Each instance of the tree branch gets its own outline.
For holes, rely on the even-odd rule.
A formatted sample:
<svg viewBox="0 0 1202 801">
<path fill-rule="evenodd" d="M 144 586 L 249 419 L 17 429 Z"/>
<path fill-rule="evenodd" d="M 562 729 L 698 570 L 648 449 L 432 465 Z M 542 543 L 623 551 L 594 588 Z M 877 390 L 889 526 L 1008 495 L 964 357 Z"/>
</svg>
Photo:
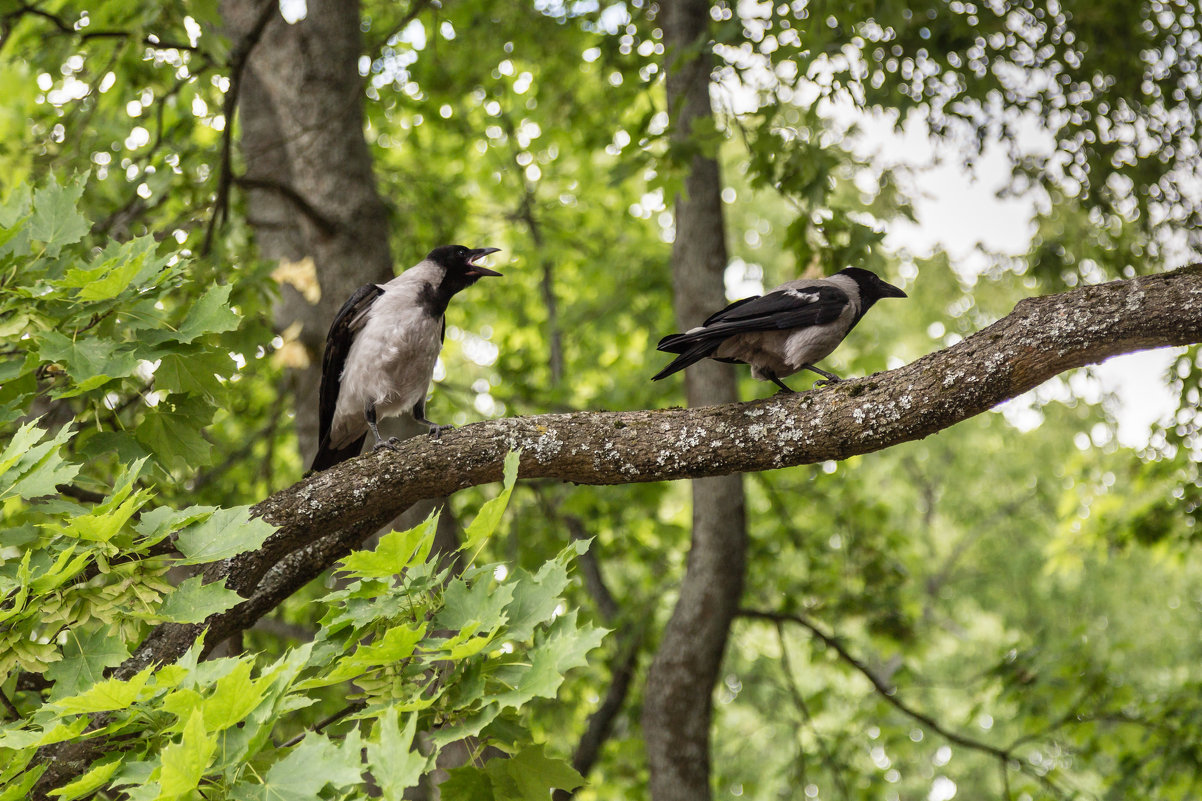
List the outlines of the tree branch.
<svg viewBox="0 0 1202 801">
<path fill-rule="evenodd" d="M 804 393 L 709 407 L 610 412 L 582 412 L 495 420 L 467 426 L 437 438 L 418 437 L 403 442 L 395 452 L 381 449 L 305 479 L 260 502 L 253 511 L 279 529 L 259 549 L 210 566 L 206 573 L 247 597 L 247 601 L 198 625 L 161 624 L 114 675 L 127 677 L 149 663 L 171 663 L 184 653 L 201 630 L 209 629 L 206 641 L 215 643 L 245 628 L 368 536 L 373 530 L 415 502 L 501 479 L 503 457 L 513 448 L 523 450 L 519 476 L 600 485 L 685 479 L 840 460 L 929 436 L 1028 391 L 1063 371 L 1096 363 L 1122 353 L 1202 342 L 1202 264 L 1175 271 L 1093 286 L 1020 302 L 1011 314 L 967 339 L 898 369 Z M 51 759 L 37 789 L 41 793 L 70 779 L 91 762 L 75 753 L 83 741 L 46 748 L 48 758 L 73 745 L 69 759 Z M 94 754 L 101 744 L 87 740 Z"/>
<path fill-rule="evenodd" d="M 258 43 L 268 23 L 279 15 L 277 2 L 265 0 L 252 26 L 240 40 L 230 54 L 230 82 L 223 109 L 225 124 L 222 134 L 218 182 L 215 195 L 214 208 L 208 224 L 200 251 L 202 256 L 210 253 L 216 228 L 227 215 L 230 189 L 233 180 L 232 163 L 232 141 L 235 115 L 237 110 L 243 75 L 252 50 Z"/>
<path fill-rule="evenodd" d="M 841 639 L 825 632 L 812 621 L 801 615 L 749 609 L 740 609 L 738 616 L 772 622 L 777 625 L 779 635 L 781 623 L 792 623 L 803 627 L 837 653 L 839 657 L 867 679 L 879 695 L 901 713 L 926 727 L 948 741 L 969 750 L 980 752 L 997 760 L 1004 774 L 1011 768 L 1034 778 L 1056 795 L 1067 798 L 1075 797 L 1075 793 L 1067 792 L 1053 781 L 1051 777 L 1015 755 L 1013 746 L 1004 748 L 960 734 L 942 725 L 939 721 L 904 702 L 897 696 L 895 688 L 887 684 L 867 665 L 851 653 Z M 1008 777 L 1005 782 L 1008 787 Z"/>
<path fill-rule="evenodd" d="M 523 450 L 519 476 L 600 485 L 684 479 L 840 460 L 926 437 L 1029 390 L 1064 370 L 1096 363 L 1119 353 L 1202 341 L 1202 269 L 1201 265 L 1169 273 L 1114 282 L 1020 302 L 1011 314 L 965 340 L 898 369 L 804 393 L 702 408 L 554 414 L 480 422 L 437 438 L 418 437 L 405 442 L 396 451 L 380 450 L 310 477 L 260 502 L 253 512 L 279 528 L 260 549 L 209 567 L 209 579 L 221 578 L 253 602 L 260 578 L 286 555 L 319 539 L 328 555 L 352 549 L 368 532 L 418 501 L 501 479 L 502 460 L 511 449 Z M 239 615 L 242 605 L 205 622 L 216 634 L 227 616 Z M 188 647 L 182 644 L 177 653 L 146 654 L 146 661 L 172 661 Z"/>
</svg>

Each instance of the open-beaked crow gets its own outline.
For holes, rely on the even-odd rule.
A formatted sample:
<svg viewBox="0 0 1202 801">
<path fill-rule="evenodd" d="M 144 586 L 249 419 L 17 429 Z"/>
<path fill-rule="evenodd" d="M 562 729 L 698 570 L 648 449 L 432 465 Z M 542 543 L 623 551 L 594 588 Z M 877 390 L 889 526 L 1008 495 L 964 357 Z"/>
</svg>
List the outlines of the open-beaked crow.
<svg viewBox="0 0 1202 801">
<path fill-rule="evenodd" d="M 375 448 L 395 446 L 395 439 L 383 440 L 377 428 L 377 418 L 409 413 L 435 436 L 452 426 L 442 426 L 425 419 L 425 403 L 435 364 L 445 336 L 445 311 L 451 298 L 483 276 L 502 275 L 475 263 L 499 248 L 470 249 L 456 244 L 435 248 L 420 262 L 387 283 L 361 286 L 344 304 L 333 321 L 327 337 L 319 399 L 319 446 L 310 470 L 321 471 L 358 455 L 369 429 L 376 437 Z"/>
</svg>

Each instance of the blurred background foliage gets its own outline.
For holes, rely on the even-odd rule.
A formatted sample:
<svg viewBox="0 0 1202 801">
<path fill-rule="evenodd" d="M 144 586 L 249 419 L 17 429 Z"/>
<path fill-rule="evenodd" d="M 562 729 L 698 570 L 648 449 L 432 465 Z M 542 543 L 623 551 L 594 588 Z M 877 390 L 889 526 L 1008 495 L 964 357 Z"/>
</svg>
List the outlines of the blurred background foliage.
<svg viewBox="0 0 1202 801">
<path fill-rule="evenodd" d="M 858 376 L 912 360 L 989 324 L 1027 295 L 1171 268 L 1198 257 L 1198 9 L 1195 2 L 874 2 L 714 3 L 719 127 L 678 149 L 668 146 L 656 8 L 647 3 L 364 2 L 361 10 L 367 137 L 390 214 L 396 265 L 410 265 L 440 242 L 497 245 L 504 278 L 452 307 L 430 415 L 459 424 L 494 416 L 680 405 L 683 383 L 647 381 L 663 362 L 653 344 L 674 326 L 668 265 L 674 197 L 690 147 L 720 154 L 725 169 L 732 300 L 796 276 L 866 265 L 905 287 L 911 299 L 877 310 L 824 366 Z M 1181 409 L 1133 445 L 1117 440 L 1119 405 L 1086 375 L 922 441 L 840 463 L 755 474 L 747 482 L 751 552 L 744 606 L 764 614 L 739 620 L 729 648 L 713 735 L 715 795 L 766 798 L 1196 797 L 1202 747 L 1199 558 L 1198 406 L 1202 361 L 1189 349 L 1162 376 Z M 240 196 L 203 255 L 228 126 L 229 50 L 216 0 L 112 3 L 0 2 L 0 205 L 17 210 L 33 184 L 78 185 L 90 259 L 144 236 L 184 265 L 166 303 L 169 318 L 218 285 L 243 322 L 204 340 L 207 376 L 177 399 L 135 369 L 87 395 L 54 398 L 53 354 L 36 361 L 12 306 L 3 319 L 6 436 L 35 393 L 35 410 L 87 433 L 73 439 L 81 488 L 104 496 L 136 458 L 149 458 L 139 481 L 161 506 L 251 504 L 302 475 L 283 372 L 295 363 L 287 330 L 271 330 L 274 267 L 258 259 Z M 682 483 L 597 488 L 528 481 L 515 489 L 508 526 L 489 559 L 533 570 L 585 536 L 605 587 L 577 581 L 569 601 L 614 633 L 552 701 L 530 707 L 527 723 L 557 756 L 569 756 L 632 637 L 645 658 L 671 608 L 686 554 L 689 503 Z M 940 161 L 972 166 L 989 145 L 1004 148 L 1015 167 L 1006 191 L 1031 202 L 1030 245 L 1001 253 L 911 252 L 891 242 L 893 225 L 918 221 L 938 243 L 944 221 L 920 216 L 922 165 L 868 148 L 861 126 L 924 124 Z M 636 680 L 581 799 L 636 798 L 646 792 Z M 293 597 L 246 640 L 267 657 L 315 630 L 317 585 Z M 184 452 L 135 434 L 167 411 L 196 438 Z M 457 517 L 470 518 L 490 493 L 469 490 L 449 501 Z M 742 398 L 771 394 L 744 374 Z M 285 17 L 303 15 L 304 2 L 282 2 Z M 814 630 L 835 636 L 862 670 Z M 896 690 L 886 698 L 866 675 Z"/>
</svg>

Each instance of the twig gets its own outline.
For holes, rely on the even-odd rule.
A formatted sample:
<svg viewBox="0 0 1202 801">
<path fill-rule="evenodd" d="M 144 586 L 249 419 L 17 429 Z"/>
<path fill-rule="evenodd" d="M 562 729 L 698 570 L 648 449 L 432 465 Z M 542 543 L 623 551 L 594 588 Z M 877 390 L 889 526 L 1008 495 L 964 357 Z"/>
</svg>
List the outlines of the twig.
<svg viewBox="0 0 1202 801">
<path fill-rule="evenodd" d="M 778 626 L 782 623 L 792 623 L 802 626 L 838 654 L 840 658 L 867 678 L 881 697 L 903 714 L 917 721 L 948 741 L 962 747 L 989 755 L 996 759 L 1006 768 L 1013 768 L 1036 779 L 1049 790 L 1062 797 L 1069 797 L 1072 793 L 1060 787 L 1045 773 L 1039 771 L 1015 755 L 1011 749 L 1003 748 L 960 734 L 945 727 L 929 715 L 914 708 L 897 697 L 895 688 L 888 685 L 878 677 L 874 671 L 851 653 L 840 639 L 823 631 L 813 622 L 803 615 L 751 609 L 740 609 L 736 616 L 775 622 Z"/>
<path fill-rule="evenodd" d="M 19 711 L 7 694 L 0 690 L 0 701 L 7 710 L 14 720 L 21 720 L 21 715 Z"/>
<path fill-rule="evenodd" d="M 106 496 L 100 493 L 70 484 L 58 484 L 56 489 L 60 494 L 85 503 L 96 504 L 103 502 Z"/>
<path fill-rule="evenodd" d="M 279 748 L 288 748 L 296 745 L 301 742 L 309 732 L 318 733 L 328 726 L 349 715 L 364 708 L 366 706 L 365 702 L 357 701 L 347 706 L 314 725 L 310 730 L 303 731 L 281 744 Z"/>
<path fill-rule="evenodd" d="M 229 193 L 232 182 L 232 141 L 234 122 L 243 74 L 251 52 L 260 39 L 268 23 L 274 15 L 278 16 L 278 4 L 272 0 L 266 0 L 252 27 L 242 38 L 230 55 L 230 84 L 223 107 L 225 126 L 222 132 L 221 155 L 218 184 L 214 206 L 200 251 L 201 256 L 208 256 L 211 250 L 216 227 L 228 214 Z"/>
<path fill-rule="evenodd" d="M 427 8 L 433 5 L 433 0 L 414 0 L 408 12 L 401 19 L 387 34 L 367 48 L 367 52 L 378 53 L 394 37 L 400 33 Z"/>
<path fill-rule="evenodd" d="M 62 18 L 52 13 L 28 4 L 24 4 L 5 16 L 5 21 L 14 20 L 27 14 L 45 19 L 55 26 L 60 33 L 78 36 L 81 41 L 103 38 L 134 38 L 134 32 L 111 29 L 107 30 L 91 30 L 77 29 Z M 139 40 L 147 46 L 157 49 L 173 49 L 192 52 L 199 52 L 199 48 L 190 44 L 171 40 L 163 40 L 154 35 L 146 35 Z"/>
<path fill-rule="evenodd" d="M 781 655 L 781 666 L 790 696 L 813 732 L 824 762 L 825 762 L 842 797 L 848 799 L 850 795 L 841 770 L 815 723 L 806 703 L 796 684 L 789 658 L 784 633 L 784 621 L 776 621 L 776 629 Z"/>
<path fill-rule="evenodd" d="M 928 715 L 908 705 L 897 697 L 895 688 L 888 685 L 867 665 L 851 653 L 840 639 L 824 632 L 812 621 L 803 615 L 754 609 L 740 609 L 736 616 L 769 621 L 777 624 L 790 623 L 802 626 L 838 654 L 840 658 L 867 678 L 875 689 L 886 701 L 904 714 L 921 723 L 949 741 L 966 748 L 983 752 L 1000 759 L 1017 761 L 1008 750 L 982 742 L 950 730 Z"/>
<path fill-rule="evenodd" d="M 275 192 L 289 201 L 303 214 L 307 217 L 320 229 L 323 234 L 331 235 L 337 232 L 340 227 L 337 222 L 323 214 L 296 190 L 286 184 L 276 180 L 246 176 L 238 176 L 233 178 L 233 183 L 243 188 L 267 190 Z"/>
</svg>

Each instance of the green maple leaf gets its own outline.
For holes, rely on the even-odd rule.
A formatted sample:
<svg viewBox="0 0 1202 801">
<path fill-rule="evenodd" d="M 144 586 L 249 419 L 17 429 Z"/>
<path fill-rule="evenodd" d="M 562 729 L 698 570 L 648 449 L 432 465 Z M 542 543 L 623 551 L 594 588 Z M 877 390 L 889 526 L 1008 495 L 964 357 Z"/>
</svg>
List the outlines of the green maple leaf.
<svg viewBox="0 0 1202 801">
<path fill-rule="evenodd" d="M 506 457 L 503 468 L 503 489 L 497 497 L 489 500 L 481 508 L 475 519 L 468 526 L 465 532 L 464 543 L 461 548 L 470 557 L 483 546 L 483 541 L 494 533 L 507 506 L 517 475 L 521 451 L 511 451 Z"/>
<path fill-rule="evenodd" d="M 81 633 L 77 628 L 66 631 L 66 642 L 63 647 L 63 658 L 49 667 L 46 672 L 46 677 L 54 682 L 53 698 L 60 698 L 75 694 L 103 679 L 103 670 L 120 664 L 131 654 L 121 638 L 109 635 L 103 627 Z"/>
<path fill-rule="evenodd" d="M 172 353 L 163 356 L 160 364 L 155 373 L 155 387 L 173 393 L 192 393 L 212 397 L 219 384 L 215 375 L 228 375 L 233 371 L 234 363 L 227 353 L 219 352 L 200 351 L 192 353 Z"/>
<path fill-rule="evenodd" d="M 364 578 L 380 578 L 393 576 L 414 564 L 424 562 L 432 547 L 438 519 L 437 513 L 433 513 L 423 522 L 408 530 L 391 532 L 381 537 L 375 549 L 355 551 L 342 560 L 339 570 Z"/>
<path fill-rule="evenodd" d="M 205 334 L 235 330 L 239 324 L 239 318 L 229 306 L 229 296 L 232 289 L 230 284 L 211 287 L 193 305 L 173 338 L 181 342 L 188 343 Z"/>
<path fill-rule="evenodd" d="M 546 563 L 533 577 L 520 568 L 516 570 L 512 601 L 506 609 L 509 621 L 508 636 L 517 641 L 529 640 L 537 626 L 551 619 L 560 601 L 560 595 L 568 584 L 567 568 L 557 560 Z"/>
<path fill-rule="evenodd" d="M 202 585 L 202 576 L 197 575 L 182 582 L 165 600 L 158 613 L 164 619 L 179 623 L 198 623 L 204 621 L 209 615 L 226 611 L 244 600 L 238 593 L 228 589 L 220 581 Z"/>
<path fill-rule="evenodd" d="M 159 799 L 169 801 L 190 793 L 196 789 L 216 750 L 216 739 L 206 731 L 203 716 L 198 708 L 193 712 L 184 728 L 180 742 L 170 744 L 163 749 Z"/>
<path fill-rule="evenodd" d="M 235 669 L 217 681 L 212 695 L 204 700 L 201 707 L 208 728 L 216 732 L 239 724 L 257 707 L 264 697 L 265 686 L 268 682 L 255 682 L 250 676 L 253 662 L 248 659 L 239 662 Z"/>
<path fill-rule="evenodd" d="M 435 628 L 460 630 L 470 625 L 476 625 L 479 631 L 492 631 L 505 622 L 504 610 L 513 598 L 515 587 L 511 582 L 494 587 L 486 576 L 470 585 L 460 579 L 453 580 L 444 591 L 444 606 L 435 617 Z"/>
<path fill-rule="evenodd" d="M 77 242 L 89 232 L 90 227 L 85 217 L 78 212 L 77 205 L 84 189 L 84 179 L 78 179 L 65 187 L 59 187 L 51 175 L 49 184 L 35 191 L 33 198 L 33 211 L 28 230 L 32 238 L 45 244 L 47 256 L 56 257 L 64 246 Z"/>
<path fill-rule="evenodd" d="M 126 681 L 115 679 L 107 679 L 94 684 L 84 692 L 55 701 L 52 706 L 69 713 L 84 713 L 126 709 L 136 700 L 151 675 L 154 666 L 149 666 Z"/>
<path fill-rule="evenodd" d="M 45 439 L 47 431 L 36 426 L 35 420 L 21 426 L 0 455 L 0 500 L 15 496 L 31 498 L 54 494 L 58 485 L 72 481 L 81 467 L 64 462 L 61 451 L 74 433 L 69 426 L 64 426 L 51 439 Z"/>
<path fill-rule="evenodd" d="M 529 667 L 522 670 L 513 689 L 498 695 L 496 699 L 503 706 L 519 707 L 535 697 L 554 698 L 567 670 L 587 664 L 586 653 L 601 644 L 606 630 L 591 627 L 577 628 L 575 609 L 556 619 L 550 632 L 545 639 L 531 647 L 527 655 L 530 662 Z"/>
<path fill-rule="evenodd" d="M 77 384 L 88 382 L 88 388 L 93 388 L 112 379 L 132 375 L 140 359 L 135 353 L 116 342 L 91 337 L 71 338 L 57 332 L 45 332 L 41 337 L 40 358 L 44 361 L 61 363 Z M 96 379 L 103 379 L 98 384 Z"/>
<path fill-rule="evenodd" d="M 451 770 L 449 779 L 440 787 L 445 798 L 469 798 L 475 801 L 542 801 L 550 796 L 551 788 L 570 790 L 584 785 L 581 775 L 564 761 L 546 756 L 544 745 L 530 746 L 509 759 L 491 759 L 482 769 L 472 766 Z"/>
<path fill-rule="evenodd" d="M 208 464 L 212 461 L 212 445 L 200 434 L 200 427 L 211 420 L 213 408 L 192 397 L 175 395 L 160 401 L 157 406 L 147 411 L 135 434 L 136 440 L 159 457 L 169 468 L 184 470 L 195 469 L 196 466 Z"/>
<path fill-rule="evenodd" d="M 227 558 L 259 547 L 275 529 L 267 522 L 259 518 L 251 518 L 249 505 L 217 510 L 205 520 L 195 523 L 182 531 L 177 538 L 177 547 L 186 557 L 178 564 L 200 564 Z"/>
<path fill-rule="evenodd" d="M 100 760 L 81 777 L 48 793 L 60 801 L 69 801 L 91 795 L 97 790 L 107 784 L 111 778 L 123 765 L 123 758 L 119 755 L 113 755 Z"/>
<path fill-rule="evenodd" d="M 542 801 L 548 797 L 550 788 L 572 790 L 584 785 L 584 778 L 565 761 L 547 756 L 544 745 L 538 744 L 524 749 L 509 759 L 489 762 L 489 768 L 495 767 L 496 772 L 509 778 L 513 793 L 497 797 L 520 799 L 524 801 Z"/>
<path fill-rule="evenodd" d="M 325 785 L 332 784 L 338 787 L 361 783 L 362 768 L 358 752 L 351 753 L 336 746 L 321 734 L 310 733 L 286 756 L 275 764 L 267 771 L 263 784 L 238 795 L 243 798 L 259 801 L 313 801 Z"/>
<path fill-rule="evenodd" d="M 401 801 L 404 791 L 417 785 L 426 769 L 429 759 L 413 749 L 413 739 L 416 731 L 417 715 L 411 714 L 403 730 L 399 726 L 396 707 L 390 707 L 381 714 L 377 721 L 374 741 L 369 740 L 366 749 L 372 775 L 387 801 Z"/>
</svg>

